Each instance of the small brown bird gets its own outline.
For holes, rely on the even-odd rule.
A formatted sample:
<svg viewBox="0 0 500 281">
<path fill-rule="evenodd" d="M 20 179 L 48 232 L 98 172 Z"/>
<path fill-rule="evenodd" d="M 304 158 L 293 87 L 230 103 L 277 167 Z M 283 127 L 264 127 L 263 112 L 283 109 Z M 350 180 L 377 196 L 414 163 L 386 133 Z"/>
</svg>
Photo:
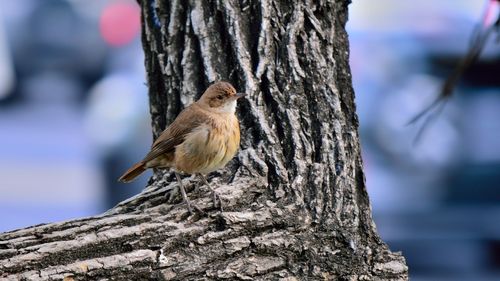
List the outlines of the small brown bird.
<svg viewBox="0 0 500 281">
<path fill-rule="evenodd" d="M 183 110 L 171 124 L 167 127 L 153 144 L 151 150 L 144 159 L 133 166 L 120 177 L 119 182 L 130 182 L 149 168 L 173 168 L 179 185 L 182 196 L 191 214 L 192 208 L 182 183 L 179 173 L 198 174 L 204 183 L 210 188 L 215 205 L 218 196 L 210 186 L 204 175 L 224 167 L 234 156 L 239 148 L 240 140 L 240 131 L 239 122 L 235 114 L 237 99 L 244 97 L 245 93 L 237 93 L 235 89 L 229 82 L 218 82 L 208 87 L 200 99 Z"/>
</svg>

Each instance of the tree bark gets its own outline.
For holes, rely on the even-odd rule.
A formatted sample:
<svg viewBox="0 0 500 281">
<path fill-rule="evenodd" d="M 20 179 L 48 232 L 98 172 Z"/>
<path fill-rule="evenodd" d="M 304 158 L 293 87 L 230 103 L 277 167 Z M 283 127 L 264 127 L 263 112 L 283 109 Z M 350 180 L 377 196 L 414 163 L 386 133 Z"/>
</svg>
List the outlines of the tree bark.
<svg viewBox="0 0 500 281">
<path fill-rule="evenodd" d="M 212 175 L 211 183 L 222 196 L 224 212 L 213 209 L 208 190 L 188 195 L 207 214 L 189 216 L 179 196 L 170 196 L 177 185 L 170 172 L 157 171 L 144 191 L 100 216 L 59 223 L 46 224 L 0 234 L 0 278 L 7 280 L 146 280 L 150 279 L 169 280 L 407 280 L 407 267 L 400 253 L 391 253 L 378 235 L 372 217 L 362 168 L 357 119 L 348 60 L 349 48 L 345 29 L 348 1 L 279 1 L 273 0 L 165 1 L 141 0 L 143 30 L 142 38 L 145 53 L 154 137 L 158 135 L 184 107 L 194 101 L 212 81 L 229 80 L 238 90 L 248 93 L 247 98 L 239 103 L 239 115 L 242 127 L 241 151 L 227 168 Z M 191 176 L 183 180 L 190 191 L 199 183 Z"/>
</svg>

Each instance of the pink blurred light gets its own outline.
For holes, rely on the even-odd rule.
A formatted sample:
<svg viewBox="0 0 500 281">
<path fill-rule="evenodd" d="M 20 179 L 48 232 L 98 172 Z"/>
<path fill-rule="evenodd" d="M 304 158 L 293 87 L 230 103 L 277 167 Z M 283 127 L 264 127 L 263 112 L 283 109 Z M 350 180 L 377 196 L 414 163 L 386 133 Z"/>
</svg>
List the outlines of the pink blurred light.
<svg viewBox="0 0 500 281">
<path fill-rule="evenodd" d="M 498 17 L 498 13 L 500 12 L 500 0 L 491 0 L 488 4 L 486 9 L 483 23 L 483 27 L 488 27 L 493 24 Z"/>
<path fill-rule="evenodd" d="M 117 47 L 125 45 L 131 42 L 139 32 L 140 28 L 140 10 L 138 6 L 132 3 L 122 3 L 114 3 L 109 5 L 104 9 L 100 18 L 100 32 L 106 43 L 112 46 Z"/>
</svg>

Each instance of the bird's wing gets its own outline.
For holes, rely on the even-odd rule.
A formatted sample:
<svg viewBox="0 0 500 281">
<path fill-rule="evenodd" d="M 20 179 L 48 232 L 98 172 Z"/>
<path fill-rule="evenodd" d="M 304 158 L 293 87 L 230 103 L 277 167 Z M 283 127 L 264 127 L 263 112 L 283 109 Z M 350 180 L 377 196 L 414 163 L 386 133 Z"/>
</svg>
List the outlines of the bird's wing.
<svg viewBox="0 0 500 281">
<path fill-rule="evenodd" d="M 175 148 L 178 145 L 184 141 L 187 134 L 204 122 L 207 122 L 207 116 L 204 111 L 204 110 L 193 104 L 182 111 L 177 117 L 162 133 L 153 144 L 151 150 L 142 161 L 147 162 L 165 153 L 172 152 Z"/>
</svg>

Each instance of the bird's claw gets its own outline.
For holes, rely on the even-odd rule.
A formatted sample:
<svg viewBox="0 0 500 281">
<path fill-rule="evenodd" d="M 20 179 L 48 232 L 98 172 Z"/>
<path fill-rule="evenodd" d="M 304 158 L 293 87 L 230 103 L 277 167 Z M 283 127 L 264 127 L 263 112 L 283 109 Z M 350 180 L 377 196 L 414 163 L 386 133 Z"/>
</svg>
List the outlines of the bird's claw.
<svg viewBox="0 0 500 281">
<path fill-rule="evenodd" d="M 187 208 L 190 215 L 194 215 L 195 213 L 194 211 L 198 212 L 199 214 L 204 215 L 206 214 L 203 210 L 196 205 L 191 203 L 190 201 L 185 201 Z"/>
<path fill-rule="evenodd" d="M 193 209 L 190 202 L 188 201 L 184 202 L 186 203 L 186 208 L 187 206 L 188 211 L 192 216 L 193 212 Z"/>
</svg>

